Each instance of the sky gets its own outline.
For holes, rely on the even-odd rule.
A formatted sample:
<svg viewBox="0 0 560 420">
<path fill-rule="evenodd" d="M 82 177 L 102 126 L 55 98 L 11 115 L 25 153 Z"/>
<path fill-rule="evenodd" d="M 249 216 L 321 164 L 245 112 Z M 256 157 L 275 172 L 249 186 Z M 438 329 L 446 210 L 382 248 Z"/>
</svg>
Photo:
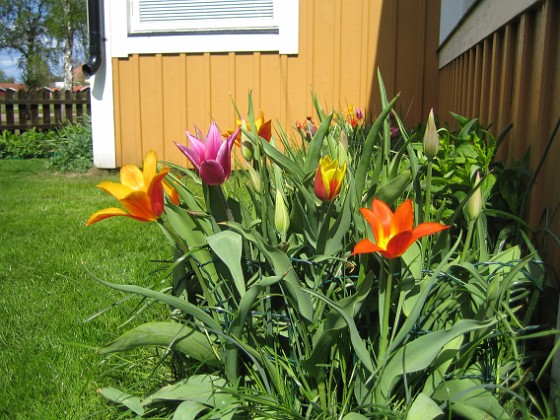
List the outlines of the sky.
<svg viewBox="0 0 560 420">
<path fill-rule="evenodd" d="M 2 69 L 7 76 L 11 76 L 15 77 L 16 81 L 20 81 L 20 71 L 17 66 L 17 58 L 16 54 L 12 55 L 5 51 L 0 51 L 0 69 Z"/>
</svg>

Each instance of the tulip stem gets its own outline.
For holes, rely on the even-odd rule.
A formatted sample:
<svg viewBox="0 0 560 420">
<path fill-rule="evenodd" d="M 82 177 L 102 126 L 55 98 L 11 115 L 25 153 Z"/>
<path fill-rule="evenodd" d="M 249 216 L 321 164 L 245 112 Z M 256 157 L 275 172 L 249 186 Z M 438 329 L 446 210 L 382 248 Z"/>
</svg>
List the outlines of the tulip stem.
<svg viewBox="0 0 560 420">
<path fill-rule="evenodd" d="M 432 199 L 431 196 L 431 189 L 433 166 L 433 162 L 431 158 L 428 158 L 427 167 L 426 184 L 426 188 L 425 207 L 423 216 L 421 222 L 429 222 L 431 217 L 430 218 L 431 204 Z M 426 236 L 422 238 L 421 245 L 421 260 L 424 264 L 425 260 L 425 254 L 427 247 L 428 238 Z"/>
<path fill-rule="evenodd" d="M 424 216 L 422 222 L 430 222 L 431 200 L 432 200 L 431 195 L 432 171 L 433 173 L 433 163 L 432 159 L 428 159 L 427 169 L 426 184 L 426 190 L 425 209 Z"/>
<path fill-rule="evenodd" d="M 388 261 L 387 273 L 384 293 L 383 296 L 383 304 L 382 322 L 380 334 L 379 355 L 378 359 L 380 363 L 383 363 L 388 346 L 389 332 L 389 324 L 391 304 L 393 275 L 394 266 L 394 262 L 392 259 Z"/>
<path fill-rule="evenodd" d="M 214 302 L 213 305 L 215 306 L 214 300 L 206 285 L 205 280 L 196 262 L 191 256 L 191 252 L 187 245 L 177 233 L 172 229 L 167 228 L 164 223 L 162 219 L 158 219 L 158 223 L 163 230 L 174 240 L 176 244 L 182 252 L 186 255 L 190 265 L 194 273 L 198 280 L 202 291 L 204 295 L 208 302 Z"/>
<path fill-rule="evenodd" d="M 473 219 L 469 221 L 467 234 L 462 252 L 460 261 L 461 263 L 465 261 L 467 257 L 468 252 L 471 246 L 471 243 L 476 219 Z"/>
</svg>

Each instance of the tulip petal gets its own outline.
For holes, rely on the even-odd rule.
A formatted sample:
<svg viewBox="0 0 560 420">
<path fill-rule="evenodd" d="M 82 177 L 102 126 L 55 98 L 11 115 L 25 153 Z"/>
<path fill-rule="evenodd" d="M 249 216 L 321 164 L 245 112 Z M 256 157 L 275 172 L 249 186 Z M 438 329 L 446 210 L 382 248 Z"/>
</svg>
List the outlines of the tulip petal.
<svg viewBox="0 0 560 420">
<path fill-rule="evenodd" d="M 224 173 L 225 179 L 229 178 L 231 171 L 231 154 L 234 143 L 238 133 L 239 129 L 229 137 L 221 144 L 220 148 L 216 157 L 216 161 L 222 166 Z"/>
<path fill-rule="evenodd" d="M 175 142 L 176 145 L 183 154 L 187 157 L 194 167 L 199 173 L 200 170 L 200 165 L 202 161 L 201 158 L 194 150 L 183 145 Z"/>
<path fill-rule="evenodd" d="M 321 167 L 320 165 L 317 169 L 315 178 L 314 189 L 316 196 L 322 201 L 326 201 L 328 200 L 328 196 L 327 187 L 324 182 L 323 180 Z"/>
<path fill-rule="evenodd" d="M 96 186 L 101 189 L 110 194 L 117 199 L 120 200 L 133 192 L 133 191 L 130 187 L 123 185 L 119 183 L 107 181 L 103 181 Z"/>
<path fill-rule="evenodd" d="M 219 185 L 223 183 L 226 179 L 223 167 L 217 162 L 213 160 L 202 162 L 200 167 L 199 174 L 203 182 L 209 185 Z"/>
<path fill-rule="evenodd" d="M 144 175 L 137 166 L 128 164 L 122 166 L 120 172 L 120 176 L 121 184 L 128 187 L 135 191 L 142 190 L 146 191 L 148 185 L 144 186 Z"/>
<path fill-rule="evenodd" d="M 143 179 L 145 187 L 149 186 L 152 180 L 157 172 L 157 152 L 153 149 L 148 152 L 145 158 L 143 168 Z"/>
<path fill-rule="evenodd" d="M 364 239 L 360 241 L 354 246 L 354 249 L 352 255 L 367 253 L 374 253 L 382 250 L 381 249 L 378 245 L 376 245 L 368 239 Z"/>
<path fill-rule="evenodd" d="M 376 242 L 380 246 L 384 248 L 386 244 L 390 237 L 385 232 L 384 226 L 380 219 L 375 212 L 369 209 L 365 208 L 361 208 L 360 211 L 363 216 L 370 225 Z"/>
<path fill-rule="evenodd" d="M 95 213 L 91 216 L 86 223 L 86 226 L 88 226 L 99 221 L 112 217 L 117 216 L 123 216 L 132 218 L 141 221 L 148 221 L 148 220 L 135 216 L 125 212 L 121 209 L 117 208 L 106 208 Z"/>
<path fill-rule="evenodd" d="M 151 204 L 152 213 L 159 216 L 163 213 L 164 207 L 163 181 L 169 170 L 168 168 L 164 168 L 163 170 L 154 177 L 150 185 L 147 193 L 150 198 Z"/>
<path fill-rule="evenodd" d="M 136 191 L 121 200 L 121 204 L 127 209 L 130 214 L 140 219 L 148 221 L 153 221 L 158 219 L 161 213 L 158 214 L 153 211 L 152 207 L 152 203 L 151 199 L 146 192 L 140 191 Z"/>
<path fill-rule="evenodd" d="M 378 220 L 379 237 L 388 239 L 390 235 L 391 229 L 391 224 L 393 216 L 393 213 L 389 206 L 384 202 L 377 199 L 373 199 L 372 203 L 371 210 L 375 216 Z M 377 235 L 376 240 L 377 242 Z"/>
<path fill-rule="evenodd" d="M 269 120 L 264 123 L 258 129 L 258 135 L 264 139 L 268 142 L 270 142 L 272 136 L 271 131 L 271 120 Z"/>
<path fill-rule="evenodd" d="M 390 239 L 386 247 L 385 252 L 381 252 L 384 257 L 389 258 L 395 258 L 401 256 L 408 248 L 414 241 L 413 235 L 412 231 L 404 231 L 397 234 Z"/>
<path fill-rule="evenodd" d="M 413 208 L 411 199 L 407 199 L 397 208 L 392 218 L 391 222 L 391 226 L 390 235 L 392 236 L 404 231 L 412 231 L 413 227 Z"/>
<path fill-rule="evenodd" d="M 223 143 L 221 134 L 219 130 L 215 121 L 213 121 L 209 128 L 206 140 L 204 158 L 204 160 L 218 160 L 217 157 L 221 147 Z"/>
<path fill-rule="evenodd" d="M 204 139 L 200 134 L 199 138 L 200 130 L 196 127 L 197 136 L 193 135 L 189 132 L 186 132 L 190 147 L 193 151 L 198 157 L 198 161 L 202 161 L 204 158 L 206 146 L 204 142 L 200 139 Z"/>
<path fill-rule="evenodd" d="M 413 237 L 413 241 L 425 236 L 439 232 L 446 229 L 450 228 L 450 226 L 443 225 L 439 223 L 433 222 L 426 222 L 419 225 L 412 231 Z"/>
<path fill-rule="evenodd" d="M 178 205 L 179 203 L 179 199 L 177 190 L 171 185 L 168 181 L 164 180 L 163 185 L 165 192 L 169 197 L 173 204 Z"/>
</svg>

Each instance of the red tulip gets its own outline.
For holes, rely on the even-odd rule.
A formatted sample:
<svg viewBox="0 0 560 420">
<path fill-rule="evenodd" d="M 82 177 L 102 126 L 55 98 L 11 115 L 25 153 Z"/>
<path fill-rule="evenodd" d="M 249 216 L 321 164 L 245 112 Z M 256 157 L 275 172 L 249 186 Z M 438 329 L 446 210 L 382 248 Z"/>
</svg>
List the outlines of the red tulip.
<svg viewBox="0 0 560 420">
<path fill-rule="evenodd" d="M 375 244 L 368 239 L 364 239 L 358 242 L 354 248 L 353 255 L 365 253 L 373 253 L 378 252 L 386 258 L 390 259 L 399 257 L 418 239 L 425 236 L 439 232 L 450 227 L 436 223 L 430 222 L 422 223 L 413 229 L 413 213 L 412 200 L 408 199 L 399 206 L 394 214 L 387 204 L 374 198 L 371 210 L 363 207 L 360 212 L 371 226 L 375 240 Z"/>
</svg>

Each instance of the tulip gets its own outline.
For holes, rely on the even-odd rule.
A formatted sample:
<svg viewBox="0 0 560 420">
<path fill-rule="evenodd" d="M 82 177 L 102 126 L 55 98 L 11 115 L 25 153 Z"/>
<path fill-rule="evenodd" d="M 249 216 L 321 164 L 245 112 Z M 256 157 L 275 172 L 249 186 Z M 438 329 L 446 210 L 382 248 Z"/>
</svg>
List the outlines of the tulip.
<svg viewBox="0 0 560 420">
<path fill-rule="evenodd" d="M 480 183 L 480 174 L 477 172 L 475 180 L 475 185 L 476 189 L 473 193 L 469 198 L 467 202 L 467 213 L 470 220 L 475 220 L 480 214 L 482 210 L 482 195 Z"/>
<path fill-rule="evenodd" d="M 437 155 L 439 148 L 439 144 L 440 140 L 435 123 L 433 107 L 430 112 L 426 129 L 423 140 L 423 144 L 424 152 L 426 156 L 430 161 Z"/>
<path fill-rule="evenodd" d="M 257 134 L 268 142 L 270 142 L 272 136 L 271 129 L 271 120 L 265 120 L 262 110 L 257 117 L 254 122 Z M 251 131 L 251 125 L 246 120 L 242 119 L 236 121 L 238 129 L 240 126 L 249 131 Z M 242 140 L 243 132 L 238 131 L 235 141 L 238 146 L 242 146 Z M 224 137 L 228 137 L 235 132 L 234 130 L 228 129 L 223 134 Z"/>
<path fill-rule="evenodd" d="M 347 120 L 350 125 L 355 128 L 361 121 L 363 118 L 363 113 L 361 109 L 362 108 L 355 108 L 351 104 L 348 108 L 347 113 Z"/>
<path fill-rule="evenodd" d="M 169 172 L 169 167 L 157 172 L 157 155 L 154 149 L 146 155 L 142 172 L 136 165 L 125 165 L 120 168 L 120 183 L 104 181 L 96 186 L 117 198 L 129 213 L 117 208 L 108 208 L 97 212 L 88 219 L 86 225 L 90 225 L 104 219 L 115 216 L 125 216 L 141 221 L 156 221 L 164 211 L 164 189 L 175 204 L 179 204 L 177 192 L 163 179 Z"/>
<path fill-rule="evenodd" d="M 331 160 L 329 156 L 325 156 L 319 161 L 319 165 L 316 172 L 314 188 L 316 196 L 322 201 L 328 201 L 334 199 L 339 194 L 346 172 L 346 162 L 340 167 L 337 159 Z"/>
<path fill-rule="evenodd" d="M 284 239 L 289 227 L 290 221 L 289 212 L 281 192 L 278 188 L 276 191 L 275 216 L 275 225 L 278 232 Z"/>
<path fill-rule="evenodd" d="M 203 182 L 208 185 L 221 185 L 228 179 L 231 173 L 231 152 L 236 137 L 239 132 L 239 128 L 232 134 L 228 138 L 223 141 L 217 125 L 214 120 L 209 129 L 205 139 L 200 130 L 196 127 L 196 136 L 187 131 L 190 147 L 175 143 L 180 150 L 189 160 L 199 174 Z"/>
<path fill-rule="evenodd" d="M 375 244 L 368 239 L 364 239 L 358 242 L 354 248 L 353 255 L 365 253 L 373 253 L 378 252 L 386 258 L 391 259 L 399 257 L 418 239 L 425 236 L 439 232 L 450 227 L 438 223 L 430 222 L 422 223 L 413 229 L 413 213 L 412 200 L 408 199 L 400 205 L 394 214 L 387 204 L 380 200 L 374 199 L 372 203 L 371 209 L 364 208 L 360 209 L 362 214 L 366 220 L 371 226 L 375 240 Z"/>
</svg>

